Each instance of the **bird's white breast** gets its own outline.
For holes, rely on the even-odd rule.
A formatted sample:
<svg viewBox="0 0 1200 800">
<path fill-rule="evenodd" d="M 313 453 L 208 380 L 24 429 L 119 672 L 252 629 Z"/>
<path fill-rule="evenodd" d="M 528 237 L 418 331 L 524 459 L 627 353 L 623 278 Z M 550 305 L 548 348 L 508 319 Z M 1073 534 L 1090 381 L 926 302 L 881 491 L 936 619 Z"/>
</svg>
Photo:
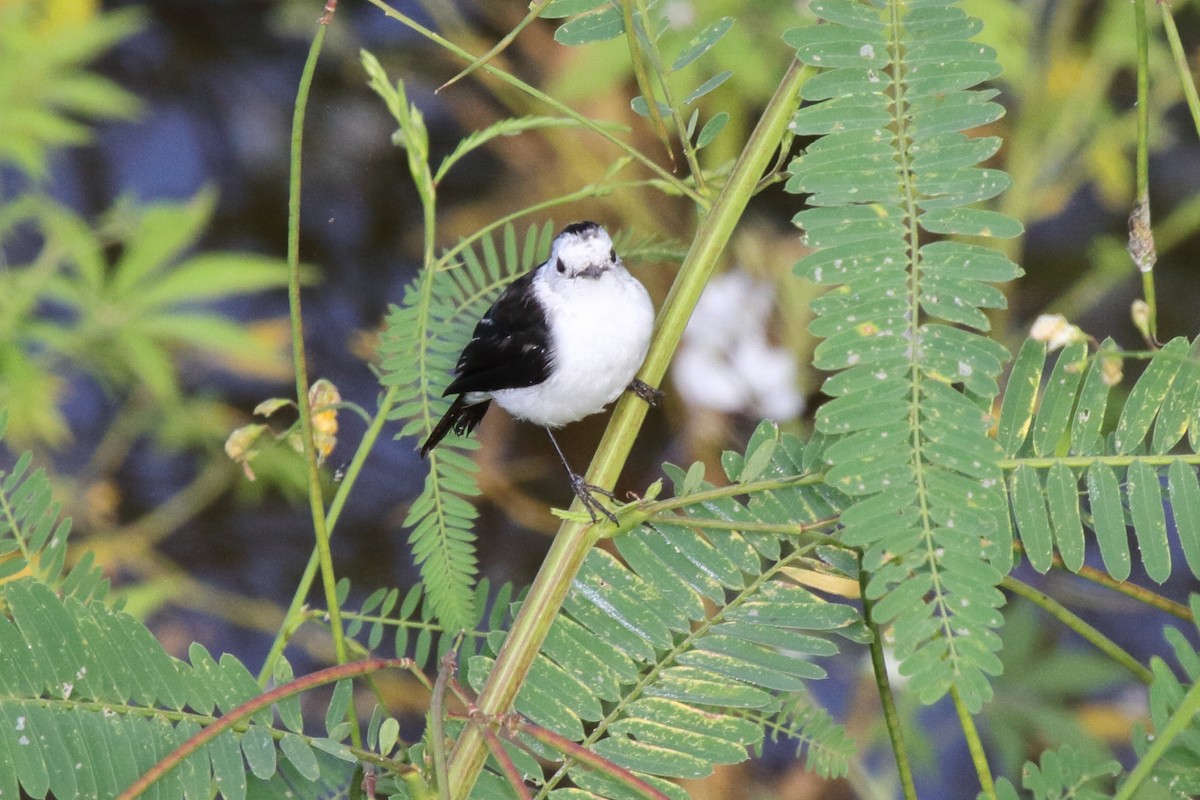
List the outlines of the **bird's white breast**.
<svg viewBox="0 0 1200 800">
<path fill-rule="evenodd" d="M 598 277 L 549 282 L 540 275 L 534 280 L 534 291 L 545 309 L 550 330 L 552 358 L 550 378 L 532 387 L 495 391 L 492 399 L 514 416 L 550 427 L 558 427 L 598 412 L 618 397 L 629 384 L 642 364 L 649 345 L 655 311 L 645 288 L 622 267 L 614 267 Z"/>
</svg>

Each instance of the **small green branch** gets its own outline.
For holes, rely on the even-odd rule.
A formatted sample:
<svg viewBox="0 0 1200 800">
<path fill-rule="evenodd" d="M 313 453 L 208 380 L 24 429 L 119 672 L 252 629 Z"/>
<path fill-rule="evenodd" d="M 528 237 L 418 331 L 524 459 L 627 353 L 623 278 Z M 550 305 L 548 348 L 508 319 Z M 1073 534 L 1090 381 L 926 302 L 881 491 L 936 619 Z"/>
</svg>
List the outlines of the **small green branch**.
<svg viewBox="0 0 1200 800">
<path fill-rule="evenodd" d="M 743 522 L 718 519 L 697 518 L 672 515 L 656 515 L 643 519 L 644 523 L 654 526 L 659 524 L 670 525 L 699 529 L 745 532 L 757 532 L 793 536 L 810 533 L 836 524 L 836 518 L 829 518 L 807 523 L 789 523 Z M 836 537 L 828 536 L 815 537 L 815 543 L 844 547 Z"/>
<path fill-rule="evenodd" d="M 1136 462 L 1142 462 L 1151 466 L 1167 467 L 1176 460 L 1180 460 L 1190 465 L 1200 465 L 1200 453 L 1184 454 L 1097 455 L 1052 457 L 1006 458 L 997 460 L 997 464 L 1002 470 L 1012 471 L 1023 465 L 1037 469 L 1049 469 L 1059 464 L 1076 469 L 1085 469 L 1097 464 L 1113 467 L 1127 467 Z"/>
<path fill-rule="evenodd" d="M 1182 89 L 1197 135 L 1200 135 L 1200 99 L 1197 95 L 1197 90 L 1191 74 L 1191 69 L 1178 32 L 1171 10 L 1171 5 L 1167 2 L 1157 2 L 1160 11 L 1166 35 L 1174 61 L 1176 71 L 1180 79 Z"/>
<path fill-rule="evenodd" d="M 1153 677 L 1152 672 L 1101 632 L 1048 595 L 1010 576 L 1006 576 L 1001 583 L 1001 587 L 1037 605 L 1095 647 L 1131 672 L 1137 679 L 1146 684 L 1152 683 Z"/>
<path fill-rule="evenodd" d="M 1195 683 L 1189 690 L 1163 730 L 1157 732 L 1151 745 L 1145 755 L 1130 773 L 1128 778 L 1112 800 L 1131 800 L 1143 782 L 1149 777 L 1155 766 L 1164 756 L 1176 738 L 1189 727 L 1193 719 L 1200 710 L 1200 683 Z"/>
<path fill-rule="evenodd" d="M 780 478 L 770 478 L 727 485 L 685 495 L 648 503 L 641 507 L 641 512 L 648 516 L 659 515 L 685 507 L 737 496 L 773 491 L 797 486 L 818 485 L 824 483 L 824 475 L 820 473 L 807 473 L 800 475 L 788 476 Z M 831 520 L 808 524 L 819 527 L 832 524 Z"/>
<path fill-rule="evenodd" d="M 1137 142 L 1136 165 L 1136 194 L 1139 199 L 1147 196 L 1149 188 L 1148 161 L 1148 147 L 1150 114 L 1149 91 L 1149 37 L 1145 5 L 1145 0 L 1134 0 L 1133 5 L 1137 46 Z"/>
<path fill-rule="evenodd" d="M 640 151 L 587 117 L 529 84 L 490 64 L 484 63 L 480 69 L 561 113 L 575 120 L 588 129 L 617 146 L 620 150 L 640 163 L 681 194 L 686 195 L 703 208 L 709 207 L 709 200 L 692 186 L 674 176 Z M 387 5 L 383 0 L 367 0 L 388 16 L 463 59 L 472 62 L 478 60 L 464 49 Z"/>
<path fill-rule="evenodd" d="M 982 793 L 990 800 L 997 800 L 994 782 L 984 749 L 972 716 L 966 705 L 963 701 L 957 687 L 952 686 L 950 692 L 966 740 L 971 757 L 979 779 Z"/>
<path fill-rule="evenodd" d="M 524 18 L 507 34 L 494 45 L 489 51 L 478 58 L 460 72 L 437 88 L 434 93 L 440 92 L 472 73 L 481 66 L 487 63 L 504 51 L 526 27 L 538 18 L 544 8 L 552 0 L 536 0 L 530 4 L 530 9 Z"/>
<path fill-rule="evenodd" d="M 629 53 L 631 66 L 640 94 L 646 102 L 646 108 L 651 127 L 663 146 L 674 169 L 675 159 L 668 132 L 656 99 L 644 59 L 643 45 L 647 53 L 653 50 L 653 40 L 643 26 L 635 19 L 633 7 L 635 0 L 625 0 L 618 3 L 622 16 L 625 37 Z M 639 13 L 643 23 L 647 20 L 645 5 L 643 0 L 639 4 Z M 665 81 L 661 81 L 661 72 L 658 72 L 661 87 L 666 90 Z"/>
<path fill-rule="evenodd" d="M 450 791 L 447 769 L 445 723 L 446 715 L 445 701 L 448 681 L 452 678 L 458 667 L 456 648 L 452 647 L 442 658 L 439 671 L 432 691 L 428 719 L 430 731 L 430 744 L 434 766 L 434 772 L 439 798 L 450 798 Z"/>
<path fill-rule="evenodd" d="M 1084 565 L 1075 574 L 1082 578 L 1119 593 L 1185 621 L 1194 622 L 1192 613 L 1186 605 L 1173 601 L 1144 587 L 1125 581 L 1117 581 L 1102 570 Z M 1059 569 L 1067 569 L 1060 556 L 1055 555 L 1052 564 Z M 1021 549 L 1018 543 L 1016 548 Z"/>
<path fill-rule="evenodd" d="M 890 683 L 882 641 L 881 631 L 872 619 L 873 602 L 867 598 L 866 589 L 868 577 L 866 573 L 860 570 L 859 581 L 864 623 L 872 633 L 872 640 L 869 645 L 872 667 L 883 710 L 885 724 L 896 762 L 900 782 L 905 800 L 917 800 L 917 795 L 902 725 Z"/>
</svg>

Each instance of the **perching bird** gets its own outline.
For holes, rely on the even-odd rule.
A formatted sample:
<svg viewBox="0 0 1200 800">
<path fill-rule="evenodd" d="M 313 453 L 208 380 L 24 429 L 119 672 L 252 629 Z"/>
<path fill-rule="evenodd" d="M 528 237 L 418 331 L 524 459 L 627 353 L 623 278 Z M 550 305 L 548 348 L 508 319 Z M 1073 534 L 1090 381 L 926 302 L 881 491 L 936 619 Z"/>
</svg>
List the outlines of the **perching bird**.
<svg viewBox="0 0 1200 800">
<path fill-rule="evenodd" d="M 452 430 L 466 436 L 479 424 L 492 400 L 515 417 L 544 426 L 570 477 L 572 488 L 595 521 L 597 510 L 615 521 L 614 517 L 592 494 L 608 492 L 587 483 L 570 468 L 551 430 L 603 410 L 628 386 L 650 402 L 656 402 L 659 393 L 634 378 L 646 355 L 654 321 L 654 308 L 645 287 L 625 269 L 606 230 L 592 221 L 570 224 L 555 237 L 548 260 L 511 283 L 481 319 L 458 360 L 454 378 L 442 396 L 458 395 L 421 447 L 422 458 Z"/>
</svg>

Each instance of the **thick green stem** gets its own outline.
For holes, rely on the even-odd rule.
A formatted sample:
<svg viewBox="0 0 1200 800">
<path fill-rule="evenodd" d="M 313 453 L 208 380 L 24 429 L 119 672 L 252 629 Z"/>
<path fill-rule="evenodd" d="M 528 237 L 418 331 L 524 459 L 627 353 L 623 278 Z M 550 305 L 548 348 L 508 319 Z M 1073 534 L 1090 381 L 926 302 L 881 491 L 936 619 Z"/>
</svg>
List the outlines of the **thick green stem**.
<svg viewBox="0 0 1200 800">
<path fill-rule="evenodd" d="M 810 73 L 794 61 L 781 82 L 713 206 L 700 225 L 692 245 L 660 313 L 655 336 L 639 377 L 651 386 L 658 386 L 689 318 L 762 173 L 769 163 L 799 102 L 798 89 Z M 598 536 L 597 527 L 569 520 L 562 525 L 504 643 L 478 701 L 479 713 L 498 716 L 508 712 L 586 555 Z M 627 392 L 618 403 L 586 478 L 590 483 L 610 487 L 621 470 L 646 413 L 645 402 Z M 452 754 L 449 779 L 454 798 L 469 797 L 487 754 L 486 742 L 477 730 L 468 727 Z"/>
</svg>

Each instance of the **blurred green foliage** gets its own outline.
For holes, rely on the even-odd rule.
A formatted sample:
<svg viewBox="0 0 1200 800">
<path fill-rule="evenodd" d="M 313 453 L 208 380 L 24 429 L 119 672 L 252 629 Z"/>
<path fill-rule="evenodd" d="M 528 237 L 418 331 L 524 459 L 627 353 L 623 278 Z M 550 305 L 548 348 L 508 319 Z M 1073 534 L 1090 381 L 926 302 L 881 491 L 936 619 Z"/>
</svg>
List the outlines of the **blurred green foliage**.
<svg viewBox="0 0 1200 800">
<path fill-rule="evenodd" d="M 48 158 L 55 149 L 89 140 L 89 121 L 132 117 L 139 103 L 120 87 L 86 69 L 86 63 L 139 28 L 139 14 L 131 10 L 57 22 L 35 12 L 42 4 L 22 2 L 0 6 L 0 142 L 0 158 L 16 170 L 11 189 L 0 197 L 0 376 L 0 406 L 9 408 L 13 443 L 60 445 L 68 439 L 68 425 L 59 408 L 60 393 L 71 374 L 90 374 L 115 400 L 142 394 L 163 421 L 188 424 L 188 417 L 160 413 L 183 400 L 180 371 L 185 356 L 199 356 L 225 369 L 279 377 L 285 368 L 282 348 L 211 308 L 213 302 L 286 285 L 287 271 L 282 260 L 253 254 L 195 252 L 215 208 L 216 192 L 209 187 L 185 202 L 120 199 L 96 222 L 49 198 L 41 188 Z M 203 430 L 202 419 L 189 425 Z"/>
<path fill-rule="evenodd" d="M 56 148 L 86 143 L 91 136 L 87 121 L 133 118 L 140 107 L 137 99 L 121 87 L 87 69 L 87 63 L 141 28 L 141 13 L 136 8 L 98 15 L 91 13 L 87 3 L 17 1 L 0 3 L 0 109 L 0 164 L 10 163 L 33 178 L 45 177 L 48 154 Z"/>
</svg>

